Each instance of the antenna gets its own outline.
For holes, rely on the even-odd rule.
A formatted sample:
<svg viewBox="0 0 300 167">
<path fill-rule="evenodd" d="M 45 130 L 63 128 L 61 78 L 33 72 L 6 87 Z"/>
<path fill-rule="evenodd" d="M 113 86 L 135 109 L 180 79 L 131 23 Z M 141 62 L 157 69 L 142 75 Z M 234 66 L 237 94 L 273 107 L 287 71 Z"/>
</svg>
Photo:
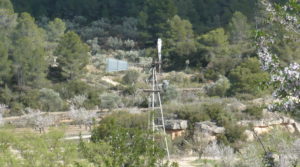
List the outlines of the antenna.
<svg viewBox="0 0 300 167">
<path fill-rule="evenodd" d="M 170 160 L 170 155 L 168 146 L 168 142 L 166 132 L 165 125 L 164 114 L 162 106 L 161 96 L 160 94 L 161 90 L 160 90 L 158 82 L 157 73 L 158 69 L 160 72 L 161 64 L 161 55 L 162 41 L 159 37 L 157 45 L 158 51 L 158 62 L 156 62 L 154 61 L 151 67 L 151 86 L 152 89 L 145 89 L 144 92 L 152 93 L 151 94 L 151 105 L 148 106 L 151 107 L 153 112 L 157 112 L 158 115 L 160 115 L 161 123 L 161 125 L 157 125 L 155 122 L 155 113 L 152 113 L 152 119 L 151 117 L 152 127 L 152 131 L 154 132 L 159 129 L 163 129 L 162 130 L 164 136 L 165 144 L 165 149 L 167 153 L 168 160 Z M 160 110 L 158 111 L 154 111 L 158 109 Z M 154 137 L 153 135 L 153 139 L 154 141 Z"/>
</svg>

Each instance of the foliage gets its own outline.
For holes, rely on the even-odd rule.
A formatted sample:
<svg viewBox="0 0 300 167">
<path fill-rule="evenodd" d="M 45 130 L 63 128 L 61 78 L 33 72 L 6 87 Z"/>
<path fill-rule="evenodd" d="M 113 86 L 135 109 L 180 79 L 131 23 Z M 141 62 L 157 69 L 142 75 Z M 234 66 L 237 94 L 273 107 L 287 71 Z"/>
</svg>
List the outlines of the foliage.
<svg viewBox="0 0 300 167">
<path fill-rule="evenodd" d="M 145 38 L 146 38 L 146 44 L 153 44 L 153 42 L 157 40 L 157 38 L 163 35 L 163 33 L 167 31 L 167 27 L 168 25 L 167 21 L 173 17 L 176 13 L 176 7 L 174 1 L 170 0 L 163 0 L 159 1 L 153 0 L 146 0 L 144 5 L 144 9 L 139 13 L 139 26 L 142 31 L 141 36 Z"/>
<path fill-rule="evenodd" d="M 48 40 L 52 42 L 58 42 L 62 36 L 63 36 L 66 29 L 66 26 L 64 22 L 60 19 L 57 18 L 55 19 L 54 20 L 49 22 L 47 26 L 47 32 Z"/>
<path fill-rule="evenodd" d="M 269 75 L 265 72 L 260 69 L 259 59 L 255 58 L 248 58 L 242 63 L 230 72 L 229 77 L 230 81 L 232 84 L 231 88 L 231 92 L 235 94 L 240 93 L 247 93 L 255 95 L 259 95 L 262 91 L 263 87 L 261 86 L 269 80 Z"/>
<path fill-rule="evenodd" d="M 168 102 L 172 100 L 176 100 L 177 96 L 178 98 L 178 93 L 176 89 L 177 88 L 173 86 L 169 86 L 163 91 L 165 92 L 161 93 L 162 97 L 162 102 L 164 103 Z"/>
<path fill-rule="evenodd" d="M 220 166 L 229 167 L 233 167 L 235 163 L 235 156 L 234 151 L 230 146 L 226 146 L 222 144 L 218 145 L 216 142 L 212 142 L 211 144 L 206 147 L 203 154 L 204 154 L 204 156 L 216 158 L 220 158 Z"/>
<path fill-rule="evenodd" d="M 211 69 L 212 69 L 220 74 L 225 75 L 228 71 L 234 67 L 234 64 L 232 60 L 233 57 L 230 56 L 230 50 L 228 36 L 223 28 L 218 28 L 200 36 L 199 39 L 200 48 L 203 53 L 201 58 L 203 62 L 208 62 L 205 64 L 207 64 L 206 68 Z"/>
<path fill-rule="evenodd" d="M 88 126 L 90 129 L 93 124 L 95 118 L 96 120 L 96 113 L 94 112 L 90 112 L 88 111 L 84 108 L 75 108 L 75 106 L 71 106 L 70 109 L 69 113 L 68 113 L 70 117 L 76 124 L 81 126 L 82 124 L 86 126 L 86 129 Z"/>
<path fill-rule="evenodd" d="M 103 94 L 100 95 L 101 106 L 100 104 L 101 108 L 105 109 L 109 109 L 118 108 L 121 104 L 121 100 L 119 96 L 115 94 L 111 93 L 105 93 Z"/>
<path fill-rule="evenodd" d="M 7 107 L 6 105 L 0 104 L 0 127 L 4 125 L 5 122 L 4 121 L 3 116 L 4 112 Z"/>
<path fill-rule="evenodd" d="M 248 108 L 244 111 L 243 112 L 248 114 L 256 119 L 258 119 L 262 118 L 263 114 L 263 108 L 260 106 L 252 105 L 254 106 L 246 107 Z"/>
<path fill-rule="evenodd" d="M 300 156 L 297 152 L 299 149 L 299 145 L 297 145 L 299 142 L 298 137 L 290 134 L 280 129 L 275 129 L 268 134 L 264 135 L 260 138 L 266 150 L 263 149 L 261 144 L 257 141 L 250 142 L 248 145 L 241 149 L 240 152 L 238 164 L 241 166 L 249 167 L 251 166 L 258 167 L 265 166 L 264 162 L 262 158 L 267 154 L 272 154 L 272 157 L 278 157 L 271 163 L 275 163 L 275 166 L 280 166 L 290 167 L 297 166 L 297 160 Z M 298 164 L 299 166 L 299 161 Z"/>
<path fill-rule="evenodd" d="M 54 121 L 55 121 L 53 117 L 47 114 L 43 114 L 40 110 L 35 110 L 28 108 L 27 109 L 27 114 L 25 116 L 26 122 L 27 120 L 26 125 L 28 125 L 34 128 L 39 130 L 40 133 L 45 132 L 45 128 L 50 126 L 54 125 Z"/>
<path fill-rule="evenodd" d="M 243 42 L 249 40 L 251 31 L 251 28 L 247 20 L 247 17 L 240 12 L 235 12 L 232 17 L 228 25 L 228 27 L 230 35 L 230 39 L 231 43 L 238 44 L 236 43 Z"/>
<path fill-rule="evenodd" d="M 230 86 L 230 81 L 224 76 L 219 76 L 219 78 L 216 82 L 206 86 L 205 88 L 208 95 L 211 96 L 218 96 L 222 97 L 226 95 L 227 90 L 229 90 Z"/>
<path fill-rule="evenodd" d="M 105 166 L 112 167 L 116 166 L 149 167 L 155 167 L 159 163 L 160 163 L 164 155 L 164 150 L 152 141 L 152 136 L 153 134 L 142 129 L 133 128 L 129 128 L 123 127 L 117 124 L 113 120 L 105 123 L 101 123 L 92 133 L 92 142 L 88 144 L 81 143 L 81 151 L 86 158 L 91 162 L 99 165 L 97 166 Z M 166 164 L 164 165 L 158 165 L 161 166 L 169 166 Z"/>
<path fill-rule="evenodd" d="M 62 109 L 63 103 L 63 102 L 59 94 L 60 93 L 58 93 L 51 89 L 44 88 L 40 90 L 40 92 L 39 101 L 41 105 L 41 109 L 43 109 L 45 111 L 60 111 Z"/>
<path fill-rule="evenodd" d="M 136 114 L 128 112 L 122 111 L 118 112 L 115 112 L 110 115 L 106 117 L 101 120 L 101 123 L 106 124 L 108 124 L 113 121 L 113 122 L 119 126 L 127 128 L 137 128 L 141 130 L 149 128 L 148 127 L 148 120 L 149 114 L 147 113 Z"/>
<path fill-rule="evenodd" d="M 9 61 L 8 56 L 8 50 L 2 42 L 0 42 L 0 84 L 2 84 L 9 79 L 11 70 L 10 67 L 11 62 Z"/>
<path fill-rule="evenodd" d="M 27 167 L 40 166 L 51 167 L 55 166 L 60 167 L 74 165 L 78 158 L 78 154 L 76 148 L 76 144 L 62 140 L 65 134 L 61 131 L 53 130 L 46 134 L 38 135 L 34 134 L 30 132 L 25 132 L 20 134 L 12 133 L 12 130 L 6 130 L 0 129 L 0 145 L 1 149 L 0 154 L 0 166 L 7 167 L 5 166 L 14 167 L 22 166 Z"/>
<path fill-rule="evenodd" d="M 137 82 L 139 77 L 139 73 L 138 71 L 130 70 L 129 71 L 128 70 L 122 79 L 124 81 L 122 82 L 128 85 L 133 85 Z"/>
<path fill-rule="evenodd" d="M 189 55 L 191 55 L 196 52 L 197 48 L 197 43 L 193 30 L 192 25 L 188 20 L 184 20 L 179 17 L 177 15 L 168 21 L 169 30 L 167 31 L 165 36 L 166 40 L 166 46 L 168 50 L 170 57 L 168 61 L 175 63 L 173 68 L 176 66 L 183 66 L 184 62 L 187 60 Z"/>
<path fill-rule="evenodd" d="M 88 53 L 88 49 L 87 45 L 82 42 L 80 38 L 76 33 L 72 32 L 67 32 L 61 39 L 57 48 L 54 54 L 58 56 L 57 60 L 59 68 L 63 69 L 62 70 L 62 76 L 63 76 L 68 80 L 73 80 L 78 78 L 82 73 L 89 60 Z"/>
<path fill-rule="evenodd" d="M 273 95 L 276 99 L 274 104 L 268 108 L 272 111 L 284 111 L 290 113 L 295 116 L 299 115 L 299 83 L 300 67 L 298 63 L 292 63 L 285 67 L 282 67 L 279 62 L 277 56 L 273 54 L 270 50 L 270 45 L 272 45 L 277 38 L 273 39 L 271 34 L 266 34 L 260 33 L 257 37 L 257 44 L 258 48 L 257 53 L 260 59 L 261 63 L 262 69 L 270 73 L 271 77 L 270 84 L 275 87 Z M 263 1 L 264 8 L 269 15 L 270 20 L 282 26 L 288 32 L 284 33 L 287 39 L 293 39 L 293 34 L 299 32 L 297 25 L 299 21 L 296 15 L 299 11 L 298 8 L 298 4 L 293 1 L 291 1 L 284 6 L 276 6 L 276 9 L 273 4 L 268 1 Z"/>
</svg>

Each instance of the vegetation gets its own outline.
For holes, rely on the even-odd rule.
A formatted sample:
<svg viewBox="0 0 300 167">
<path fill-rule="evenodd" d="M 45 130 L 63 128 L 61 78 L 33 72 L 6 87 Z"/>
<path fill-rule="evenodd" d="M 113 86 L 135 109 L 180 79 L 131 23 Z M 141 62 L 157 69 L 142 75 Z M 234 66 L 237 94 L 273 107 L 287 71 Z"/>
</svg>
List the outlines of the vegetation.
<svg viewBox="0 0 300 167">
<path fill-rule="evenodd" d="M 91 0 L 86 2 L 78 0 L 0 0 L 0 166 L 8 167 L 21 166 L 65 166 L 136 167 L 177 166 L 166 161 L 166 153 L 162 144 L 164 136 L 150 128 L 152 115 L 156 124 L 161 122 L 155 111 L 146 110 L 152 99 L 145 90 L 149 90 L 152 82 L 150 67 L 157 61 L 156 41 L 160 37 L 163 42 L 161 72 L 158 76 L 158 85 L 165 114 L 165 119 L 170 122 L 187 120 L 188 126 L 185 130 L 185 124 L 168 125 L 167 132 L 173 135 L 168 140 L 171 153 L 184 155 L 192 150 L 202 158 L 198 162 L 205 166 L 213 165 L 223 167 L 264 167 L 292 167 L 299 166 L 299 135 L 290 133 L 297 130 L 295 122 L 300 120 L 299 97 L 300 60 L 299 55 L 299 3 L 294 0 L 229 0 L 225 2 L 221 0 L 129 0 L 125 2 L 120 0 Z M 53 127 L 76 129 L 92 135 L 91 140 L 80 139 L 79 143 L 65 140 L 69 132 L 53 130 Z M 110 73 L 105 71 L 107 57 L 129 62 L 129 70 Z M 257 126 L 258 122 L 265 123 L 265 119 L 275 122 L 277 117 L 286 125 L 285 129 L 271 125 Z M 39 132 L 20 132 L 19 128 L 31 128 Z M 216 159 L 211 161 L 205 160 L 205 156 Z M 260 127 L 271 126 L 266 128 L 261 132 Z M 156 106 L 159 100 L 154 97 Z"/>
</svg>

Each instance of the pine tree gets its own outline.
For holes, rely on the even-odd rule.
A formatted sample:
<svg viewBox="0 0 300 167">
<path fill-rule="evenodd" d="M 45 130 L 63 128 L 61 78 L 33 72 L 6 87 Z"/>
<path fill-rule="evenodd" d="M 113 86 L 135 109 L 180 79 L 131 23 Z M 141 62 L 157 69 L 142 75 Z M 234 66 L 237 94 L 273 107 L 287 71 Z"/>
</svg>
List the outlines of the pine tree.
<svg viewBox="0 0 300 167">
<path fill-rule="evenodd" d="M 13 62 L 14 76 L 19 87 L 28 86 L 35 87 L 41 87 L 45 80 L 45 78 L 47 66 L 45 59 L 45 54 L 44 49 L 40 47 L 36 47 L 32 42 L 32 39 L 31 39 L 27 37 L 23 37 L 23 38 L 18 39 L 15 43 L 13 54 Z"/>
<path fill-rule="evenodd" d="M 11 11 L 13 11 L 13 6 L 11 2 L 9 1 L 11 0 L 0 0 L 0 9 L 7 9 Z"/>
<path fill-rule="evenodd" d="M 248 24 L 247 17 L 240 12 L 235 12 L 230 22 L 228 27 L 230 35 L 230 41 L 235 44 L 241 42 L 245 42 L 243 41 L 249 40 L 251 30 L 251 26 Z"/>
<path fill-rule="evenodd" d="M 59 67 L 62 71 L 62 76 L 63 76 L 68 80 L 72 80 L 77 78 L 83 73 L 84 69 L 84 68 L 87 64 L 89 60 L 88 50 L 88 46 L 82 42 L 80 38 L 76 33 L 72 32 L 69 32 L 64 35 L 60 41 L 58 46 L 55 52 L 55 54 L 57 57 L 57 61 L 59 65 Z"/>
<path fill-rule="evenodd" d="M 175 5 L 173 0 L 148 0 L 145 2 L 145 6 L 142 12 L 140 12 L 139 19 L 140 23 L 140 27 L 143 31 L 143 36 L 147 39 L 146 43 L 151 44 L 155 43 L 158 37 L 162 37 L 163 35 L 166 31 L 168 26 L 167 21 L 173 17 L 177 12 Z"/>
<path fill-rule="evenodd" d="M 8 59 L 8 50 L 2 42 L 0 42 L 0 84 L 4 84 L 8 79 L 10 75 L 10 66 L 11 62 Z"/>
<path fill-rule="evenodd" d="M 57 18 L 52 21 L 51 20 L 47 26 L 47 30 L 48 40 L 51 42 L 55 42 L 59 41 L 60 37 L 62 37 L 63 36 L 66 29 L 66 25 L 61 19 Z"/>
<path fill-rule="evenodd" d="M 19 87 L 27 86 L 38 87 L 44 83 L 45 79 L 45 72 L 47 67 L 45 55 L 46 55 L 45 50 L 45 34 L 44 30 L 38 27 L 35 23 L 34 19 L 27 13 L 22 13 L 17 20 L 18 22 L 13 34 L 13 49 L 12 53 L 13 67 L 13 74 L 16 82 Z"/>
</svg>

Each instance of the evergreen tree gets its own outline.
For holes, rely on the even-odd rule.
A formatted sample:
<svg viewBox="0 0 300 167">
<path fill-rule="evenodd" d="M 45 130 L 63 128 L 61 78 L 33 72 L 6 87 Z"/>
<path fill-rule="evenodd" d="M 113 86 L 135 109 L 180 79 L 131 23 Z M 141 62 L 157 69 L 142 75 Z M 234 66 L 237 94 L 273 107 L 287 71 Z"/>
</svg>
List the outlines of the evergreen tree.
<svg viewBox="0 0 300 167">
<path fill-rule="evenodd" d="M 47 67 L 47 65 L 45 59 L 45 53 L 43 48 L 35 46 L 31 39 L 27 37 L 23 37 L 23 38 L 18 39 L 15 43 L 13 54 L 13 61 L 14 77 L 19 87 L 28 86 L 30 86 L 36 88 L 42 86 L 45 80 L 45 74 Z"/>
<path fill-rule="evenodd" d="M 9 0 L 0 0 L 0 41 L 4 42 L 7 46 L 5 47 L 9 47 L 10 44 L 8 43 L 10 42 L 9 38 L 13 29 L 14 29 L 17 23 L 17 16 L 13 11 L 12 5 L 11 4 Z"/>
<path fill-rule="evenodd" d="M 13 40 L 17 41 L 17 40 L 26 37 L 24 38 L 28 38 L 30 41 L 36 48 L 45 47 L 46 37 L 45 31 L 36 24 L 34 19 L 30 14 L 26 13 L 21 13 L 21 14 L 18 19 L 17 18 L 18 23 L 16 27 L 15 31 L 13 35 Z"/>
<path fill-rule="evenodd" d="M 182 20 L 179 16 L 175 15 L 172 19 L 168 21 L 168 30 L 166 33 L 166 43 L 170 58 L 172 62 L 173 63 L 182 67 L 184 66 L 184 62 L 188 59 L 190 55 L 196 52 L 197 48 L 197 42 L 192 28 L 192 24 L 187 20 Z"/>
<path fill-rule="evenodd" d="M 27 13 L 22 13 L 17 20 L 18 22 L 13 34 L 13 53 L 12 57 L 13 63 L 13 73 L 15 80 L 19 87 L 28 86 L 39 87 L 44 83 L 45 79 L 45 72 L 47 67 L 45 55 L 46 55 L 45 50 L 45 34 L 44 30 L 38 27 L 35 23 L 34 19 Z"/>
<path fill-rule="evenodd" d="M 63 36 L 66 29 L 66 25 L 65 24 L 61 19 L 57 18 L 52 21 L 51 20 L 47 26 L 47 30 L 48 40 L 51 42 L 58 42 L 60 38 L 61 37 Z"/>
<path fill-rule="evenodd" d="M 249 40 L 250 36 L 251 26 L 248 24 L 247 17 L 240 12 L 235 12 L 229 24 L 228 28 L 230 36 L 230 41 L 235 44 L 241 42 L 248 40 Z"/>
<path fill-rule="evenodd" d="M 231 47 L 229 43 L 229 39 L 225 32 L 223 28 L 219 28 L 214 30 L 213 30 L 201 36 L 200 37 L 200 48 L 202 51 L 202 56 L 204 56 L 204 61 L 208 62 L 207 63 L 207 68 L 212 70 L 219 74 L 225 75 L 233 68 L 237 65 L 239 61 L 235 59 L 241 59 L 238 57 L 234 57 L 237 55 L 232 55 L 231 52 L 232 52 Z"/>
<path fill-rule="evenodd" d="M 10 75 L 10 66 L 11 62 L 8 59 L 8 50 L 2 42 L 0 42 L 0 83 L 1 85 L 5 83 L 5 81 L 7 81 Z"/>
<path fill-rule="evenodd" d="M 171 47 L 177 55 L 181 56 L 185 56 L 190 54 L 196 51 L 196 45 L 195 36 L 192 28 L 192 24 L 187 20 L 183 20 L 178 16 L 177 15 L 172 18 L 172 19 L 168 21 L 169 26 L 169 30 L 167 31 L 168 37 L 167 42 L 168 40 L 169 47 Z"/>
<path fill-rule="evenodd" d="M 145 2 L 145 6 L 143 10 L 140 14 L 139 16 L 140 26 L 143 32 L 141 35 L 148 40 L 144 43 L 148 44 L 152 44 L 156 42 L 157 38 L 162 37 L 163 35 L 166 31 L 168 26 L 167 21 L 173 17 L 176 14 L 177 10 L 174 4 L 174 0 L 148 0 Z"/>
<path fill-rule="evenodd" d="M 269 77 L 268 73 L 265 72 L 261 70 L 259 60 L 256 58 L 248 58 L 242 63 L 234 69 L 230 71 L 229 78 L 232 84 L 231 91 L 231 92 L 235 94 L 238 93 L 246 93 L 254 95 L 257 95 L 262 92 L 260 88 L 260 85 L 268 81 Z"/>
<path fill-rule="evenodd" d="M 0 9 L 7 9 L 11 11 L 13 11 L 13 6 L 10 0 L 0 0 Z"/>
<path fill-rule="evenodd" d="M 87 64 L 89 60 L 88 50 L 88 46 L 82 42 L 80 38 L 76 33 L 72 32 L 67 32 L 61 39 L 57 48 L 55 52 L 55 54 L 57 57 L 57 61 L 62 72 L 61 74 L 68 80 L 72 80 L 78 78 L 83 72 L 84 68 Z"/>
</svg>

